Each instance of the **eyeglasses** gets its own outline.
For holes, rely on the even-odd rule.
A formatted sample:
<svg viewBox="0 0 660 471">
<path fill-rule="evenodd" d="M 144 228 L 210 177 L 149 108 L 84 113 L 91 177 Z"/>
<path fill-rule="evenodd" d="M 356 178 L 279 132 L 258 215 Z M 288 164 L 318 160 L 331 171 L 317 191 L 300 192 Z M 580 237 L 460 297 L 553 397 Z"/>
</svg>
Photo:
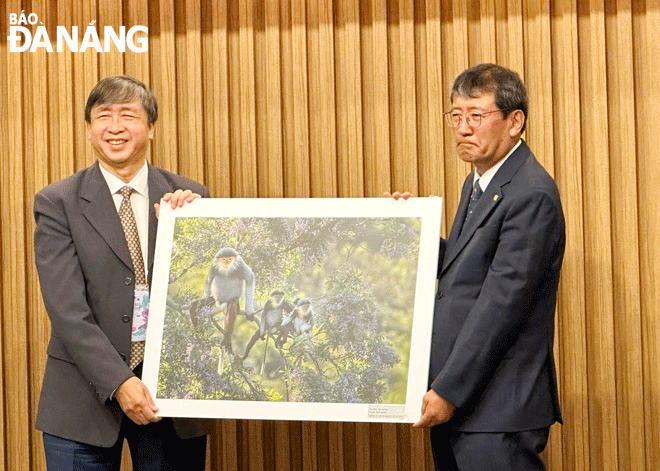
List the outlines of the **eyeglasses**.
<svg viewBox="0 0 660 471">
<path fill-rule="evenodd" d="M 444 114 L 447 125 L 453 128 L 457 128 L 461 125 L 464 115 L 468 126 L 474 129 L 480 126 L 483 117 L 498 112 L 511 111 L 506 109 L 482 112 L 470 112 L 463 114 L 455 110 L 443 113 Z"/>
</svg>

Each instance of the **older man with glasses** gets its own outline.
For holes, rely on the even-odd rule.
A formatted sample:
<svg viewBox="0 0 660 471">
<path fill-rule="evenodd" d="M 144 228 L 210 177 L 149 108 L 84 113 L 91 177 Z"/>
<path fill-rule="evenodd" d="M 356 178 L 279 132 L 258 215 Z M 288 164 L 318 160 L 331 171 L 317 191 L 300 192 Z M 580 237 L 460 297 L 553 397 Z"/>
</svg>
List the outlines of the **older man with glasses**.
<svg viewBox="0 0 660 471">
<path fill-rule="evenodd" d="M 452 107 L 445 115 L 447 123 L 452 129 L 458 157 L 475 167 L 464 183 L 459 204 L 448 239 L 442 242 L 432 338 L 430 389 L 424 397 L 422 415 L 415 427 L 431 427 L 431 442 L 437 470 L 501 471 L 545 469 L 539 455 L 546 446 L 551 424 L 561 421 L 553 354 L 554 320 L 559 276 L 565 248 L 565 224 L 558 190 L 552 178 L 539 163 L 521 137 L 526 125 L 528 110 L 527 90 L 517 73 L 497 65 L 482 64 L 462 72 L 455 81 L 450 96 Z M 395 193 L 394 198 L 410 195 Z"/>
</svg>

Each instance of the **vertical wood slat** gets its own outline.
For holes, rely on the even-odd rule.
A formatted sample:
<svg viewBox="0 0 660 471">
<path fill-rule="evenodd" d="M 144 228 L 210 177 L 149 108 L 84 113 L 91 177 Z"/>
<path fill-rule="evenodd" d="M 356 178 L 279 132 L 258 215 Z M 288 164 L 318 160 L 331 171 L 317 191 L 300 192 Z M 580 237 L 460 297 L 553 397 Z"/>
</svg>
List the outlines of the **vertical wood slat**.
<svg viewBox="0 0 660 471">
<path fill-rule="evenodd" d="M 586 130 L 582 135 L 583 149 L 589 149 L 589 158 L 583 160 L 583 186 L 589 189 L 583 193 L 584 205 L 597 209 L 585 214 L 584 221 L 585 286 L 586 304 L 589 308 L 587 319 L 587 360 L 593 368 L 593 373 L 588 378 L 589 395 L 590 441 L 591 449 L 599 450 L 591 461 L 592 468 L 603 470 L 618 470 L 616 432 L 617 428 L 616 411 L 612 406 L 616 401 L 616 392 L 614 355 L 613 300 L 612 283 L 610 198 L 607 96 L 600 87 L 582 87 L 581 91 L 582 113 L 582 129 Z M 587 11 L 578 10 L 580 54 L 579 58 L 580 74 L 588 81 L 606 88 L 605 37 L 603 2 L 593 1 L 579 5 Z"/>
<path fill-rule="evenodd" d="M 0 211 L 3 226 L 2 253 L 2 311 L 1 315 L 2 331 L 3 376 L 5 399 L 4 427 L 6 432 L 4 436 L 5 458 L 8 469 L 16 469 L 30 463 L 31 434 L 29 405 L 30 399 L 25 367 L 28 363 L 27 348 L 26 313 L 26 237 L 5 237 L 15 231 L 22 232 L 20 228 L 25 227 L 24 209 L 27 202 L 24 197 L 23 188 L 29 162 L 26 155 L 30 147 L 24 143 L 33 137 L 30 131 L 34 126 L 24 105 L 29 103 L 29 96 L 40 87 L 33 82 L 26 86 L 21 85 L 20 75 L 16 71 L 29 69 L 31 59 L 15 53 L 7 53 L 6 67 L 2 69 L 5 76 L 6 88 L 3 93 L 7 119 L 5 129 L 7 140 L 7 152 L 1 163 L 3 184 L 0 192 L 2 200 L 10 204 L 4 204 Z M 19 1 L 9 1 L 7 7 L 8 12 L 21 12 L 21 6 Z M 41 51 L 32 54 L 41 55 Z M 6 158 L 12 156 L 19 158 Z"/>
<path fill-rule="evenodd" d="M 355 426 L 356 439 L 355 454 L 354 458 L 355 462 L 355 469 L 360 470 L 372 470 L 370 456 L 370 425 L 367 423 L 356 423 Z"/>
<path fill-rule="evenodd" d="M 283 33 L 282 58 L 284 62 L 282 79 L 283 83 L 282 97 L 284 110 L 283 115 L 283 150 L 285 189 L 285 197 L 308 197 L 310 193 L 309 125 L 308 107 L 307 49 L 306 26 L 306 12 L 304 0 L 282 0 L 282 25 Z"/>
<path fill-rule="evenodd" d="M 227 0 L 204 0 L 202 22 L 203 73 L 204 128 L 205 132 L 203 141 L 205 160 L 205 183 L 213 197 L 231 197 L 230 148 L 230 139 L 228 57 L 228 35 Z"/>
<path fill-rule="evenodd" d="M 644 3 L 632 2 L 633 12 L 633 32 L 635 89 L 637 93 L 635 103 L 635 125 L 637 132 L 639 194 L 638 207 L 640 238 L 640 265 L 643 354 L 645 438 L 646 458 L 646 470 L 657 469 L 660 465 L 660 372 L 657 367 L 660 361 L 660 292 L 657 288 L 660 284 L 660 245 L 658 239 L 660 224 L 657 216 L 660 211 L 657 195 L 657 188 L 651 175 L 660 170 L 660 165 L 656 151 L 660 146 L 660 136 L 654 123 L 660 101 L 660 90 L 654 85 L 660 71 L 660 1 L 652 0 Z"/>
<path fill-rule="evenodd" d="M 623 433 L 618 434 L 619 464 L 626 464 L 631 469 L 645 469 L 645 447 L 639 446 L 644 440 L 644 403 L 644 383 L 642 355 L 642 338 L 639 246 L 637 173 L 636 136 L 633 117 L 630 113 L 629 104 L 635 98 L 634 76 L 626 71 L 633 70 L 633 43 L 631 5 L 630 0 L 619 0 L 606 11 L 606 48 L 608 52 L 608 83 L 612 92 L 608 94 L 611 163 L 610 172 L 613 205 L 612 216 L 613 267 L 622 267 L 613 271 L 614 295 L 613 311 L 620 314 L 614 316 L 614 331 L 616 338 L 617 415 L 618 427 Z M 626 244 L 616 243 L 625 239 Z"/>
<path fill-rule="evenodd" d="M 176 87 L 179 91 L 177 103 L 177 114 L 180 137 L 177 157 L 179 173 L 196 180 L 202 181 L 204 176 L 204 161 L 197 156 L 203 155 L 203 116 L 202 75 L 198 72 L 202 69 L 201 56 L 201 6 L 199 0 L 187 0 L 183 2 L 175 2 L 175 10 L 178 14 L 179 26 L 187 34 L 175 36 L 177 79 Z"/>
<path fill-rule="evenodd" d="M 25 200 L 24 214 L 25 250 L 25 272 L 27 303 L 25 313 L 27 344 L 27 364 L 23 366 L 22 378 L 27 378 L 30 405 L 38 402 L 45 359 L 42 351 L 33 349 L 33 345 L 45 345 L 49 338 L 49 327 L 42 315 L 42 302 L 34 260 L 33 221 L 32 210 L 34 193 L 48 183 L 48 166 L 43 164 L 43 159 L 48 157 L 49 139 L 49 123 L 47 118 L 43 120 L 27 120 L 26 129 L 31 128 L 31 134 L 25 142 L 25 151 L 23 191 Z M 48 101 L 50 80 L 43 80 L 35 83 L 27 99 L 29 108 L 35 115 L 49 117 Z M 41 434 L 28 427 L 30 439 L 30 463 L 33 468 L 45 468 L 45 462 Z M 29 75 L 39 75 L 41 70 L 49 70 L 49 53 L 41 49 L 29 55 L 26 65 Z M 39 11 L 44 23 L 53 24 L 47 1 L 33 2 L 34 11 Z M 25 419 L 29 426 L 36 421 L 36 410 L 30 408 Z M 31 370 L 26 365 L 35 365 Z"/>
<path fill-rule="evenodd" d="M 127 47 L 124 56 L 124 73 L 134 77 L 142 77 L 149 87 L 152 87 L 152 80 L 150 76 L 150 69 L 149 54 L 133 52 Z M 149 20 L 148 10 L 149 6 L 148 0 L 136 0 L 124 5 L 124 24 L 127 32 L 132 27 L 138 25 L 149 26 Z M 137 38 L 142 38 L 149 37 L 141 33 L 137 33 L 134 40 L 137 45 Z"/>
<path fill-rule="evenodd" d="M 151 89 L 158 99 L 159 107 L 159 116 L 152 145 L 152 163 L 174 172 L 178 172 L 178 141 L 177 137 L 179 130 L 177 123 L 177 97 L 176 72 L 175 19 L 174 0 L 160 0 L 157 4 L 151 2 L 149 16 L 149 30 L 156 33 L 152 38 L 150 35 L 149 58 L 151 77 Z"/>
<path fill-rule="evenodd" d="M 444 172 L 442 161 L 444 138 L 442 74 L 442 42 L 441 19 L 441 2 L 437 0 L 416 3 L 416 21 L 415 19 L 417 49 L 415 54 L 417 65 L 416 70 L 418 87 L 417 91 L 418 155 L 417 159 L 419 168 L 418 175 L 420 196 L 439 195 L 443 193 Z"/>
<path fill-rule="evenodd" d="M 303 460 L 303 464 L 302 468 L 306 471 L 316 471 L 319 469 L 317 459 L 317 442 L 316 423 L 312 422 L 302 422 L 302 438 Z"/>
<path fill-rule="evenodd" d="M 232 41 L 230 69 L 232 77 L 230 92 L 231 99 L 230 108 L 232 112 L 230 119 L 235 123 L 232 127 L 232 174 L 238 177 L 232 180 L 233 187 L 232 196 L 249 197 L 257 197 L 256 139 L 255 94 L 254 85 L 255 81 L 253 21 L 254 1 L 238 1 L 233 0 L 231 6 L 235 23 L 232 30 Z"/>
<path fill-rule="evenodd" d="M 334 54 L 333 11 L 331 0 L 312 0 L 307 3 L 307 36 L 309 96 L 309 107 L 311 182 L 311 197 L 337 197 L 337 155 L 336 135 Z"/>
<path fill-rule="evenodd" d="M 362 128 L 361 73 L 361 57 L 359 53 L 361 49 L 360 36 L 360 3 L 352 0 L 336 0 L 335 5 L 335 55 L 336 59 L 335 68 L 344 72 L 336 74 L 337 140 L 345 144 L 337 148 L 338 196 L 343 197 L 359 197 L 364 196 L 364 173 Z"/>
<path fill-rule="evenodd" d="M 385 469 L 384 455 L 383 450 L 383 424 L 375 423 L 369 423 L 369 438 L 370 436 L 369 446 L 371 470 L 378 470 Z"/>
<path fill-rule="evenodd" d="M 479 0 L 479 11 L 480 15 L 479 30 L 479 42 L 475 45 L 479 52 L 479 58 L 476 62 L 487 62 L 494 63 L 498 62 L 497 51 L 497 42 L 495 10 L 495 0 Z M 500 62 L 503 62 L 503 58 L 500 58 Z"/>
<path fill-rule="evenodd" d="M 265 181 L 260 185 L 264 189 L 258 193 L 260 197 L 284 197 L 282 138 L 281 63 L 280 30 L 280 10 L 278 1 L 264 2 L 265 12 L 265 60 L 258 62 L 264 65 L 265 71 L 265 89 L 258 94 L 262 96 L 264 102 L 265 122 L 265 152 L 261 153 L 266 158 L 257 160 L 260 164 L 258 178 Z"/>
<path fill-rule="evenodd" d="M 383 469 L 390 467 L 393 469 L 399 469 L 400 464 L 399 459 L 399 455 L 397 439 L 397 424 L 387 423 L 382 425 L 382 440 L 383 462 Z"/>
<path fill-rule="evenodd" d="M 558 304 L 559 308 L 559 344 L 563 346 L 559 368 L 563 381 L 562 399 L 564 421 L 567 425 L 563 430 L 565 456 L 564 465 L 567 469 L 590 469 L 589 438 L 589 421 L 587 375 L 585 294 L 583 282 L 585 262 L 584 258 L 582 188 L 580 142 L 581 130 L 579 116 L 581 116 L 579 84 L 574 78 L 578 76 L 578 57 L 575 49 L 577 41 L 577 15 L 572 1 L 566 0 L 554 3 L 552 12 L 553 50 L 553 82 L 557 86 L 553 90 L 554 116 L 553 131 L 562 130 L 562 138 L 555 141 L 558 185 L 563 198 L 567 238 Z"/>
<path fill-rule="evenodd" d="M 392 167 L 399 170 L 392 174 L 393 187 L 418 194 L 418 177 L 416 157 L 417 153 L 416 108 L 414 28 L 414 0 L 401 0 L 389 5 L 389 15 L 390 19 L 388 39 L 390 76 L 392 77 L 390 100 L 390 134 Z M 408 164 L 411 160 L 415 160 L 415 165 Z"/>
<path fill-rule="evenodd" d="M 237 433 L 237 420 L 222 420 L 218 434 L 222 439 L 221 462 L 223 471 L 237 470 L 239 469 L 238 464 L 237 444 L 239 443 L 239 437 Z"/>
<path fill-rule="evenodd" d="M 119 27 L 125 23 L 122 13 L 122 0 L 108 0 L 98 3 L 98 18 L 90 18 L 89 23 L 85 23 L 82 29 L 82 33 L 93 20 L 95 22 L 94 26 L 97 30 L 100 42 L 102 48 L 105 48 L 105 26 L 111 26 L 115 32 L 119 33 Z M 124 73 L 124 54 L 113 47 L 108 51 L 98 55 L 99 63 L 99 78 Z M 91 47 L 90 51 L 95 49 Z"/>
<path fill-rule="evenodd" d="M 498 62 L 516 71 L 522 76 L 526 76 L 524 45 L 523 0 L 496 0 L 497 30 L 498 36 L 506 39 L 497 41 L 497 54 Z M 502 48 L 500 44 L 506 45 Z"/>
<path fill-rule="evenodd" d="M 298 447 L 301 445 L 295 442 L 291 439 L 291 433 L 293 429 L 289 424 L 283 421 L 278 421 L 274 423 L 274 432 L 275 436 L 274 441 L 274 446 L 275 462 L 272 468 L 275 471 L 287 471 L 294 469 L 293 464 L 294 460 L 291 455 L 291 446 Z"/>
<path fill-rule="evenodd" d="M 31 244 L 32 194 L 48 182 L 64 177 L 92 162 L 82 115 L 88 90 L 105 74 L 127 72 L 149 83 L 159 99 L 160 117 L 152 150 L 153 163 L 206 181 L 215 196 L 376 196 L 389 189 L 412 189 L 423 195 L 435 193 L 445 197 L 445 232 L 457 207 L 459 189 L 470 168 L 456 158 L 450 135 L 439 114 L 448 103 L 446 93 L 457 72 L 482 60 L 496 60 L 521 72 L 531 93 L 531 114 L 526 139 L 543 165 L 558 179 L 569 231 L 557 322 L 557 358 L 565 425 L 553 427 L 547 458 L 549 469 L 657 469 L 660 465 L 660 362 L 659 294 L 658 205 L 652 175 L 657 175 L 659 138 L 653 127 L 660 100 L 654 81 L 660 70 L 660 2 L 545 0 L 371 0 L 359 3 L 346 0 L 281 0 L 277 3 L 191 0 L 178 10 L 173 1 L 49 2 L 38 0 L 28 4 L 51 29 L 56 25 L 85 27 L 94 19 L 98 26 L 149 24 L 149 53 L 8 53 L 7 41 L 0 43 L 1 89 L 4 134 L 2 172 L 2 308 L 0 417 L 3 440 L 0 461 L 9 469 L 44 468 L 39 433 L 32 430 L 49 326 L 38 294 Z M 211 444 L 211 461 L 217 469 L 251 469 L 261 465 L 278 469 L 407 469 L 428 469 L 428 434 L 390 425 L 221 421 Z M 0 24 L 8 31 L 8 12 L 19 12 L 26 4 L 14 1 L 2 6 Z M 256 457 L 249 453 L 252 439 L 264 441 Z M 26 403 L 30 407 L 23 419 L 14 416 Z"/>
<path fill-rule="evenodd" d="M 247 436 L 247 442 L 250 446 L 246 450 L 248 453 L 248 469 L 266 469 L 264 461 L 264 444 L 263 435 L 264 421 L 260 420 L 250 420 L 245 422 L 248 431 Z"/>
<path fill-rule="evenodd" d="M 329 452 L 328 469 L 334 471 L 344 471 L 344 424 L 340 422 L 330 422 L 328 425 L 328 446 Z"/>
<path fill-rule="evenodd" d="M 0 221 L 0 266 L 2 270 L 0 274 L 0 292 L 2 296 L 0 304 L 4 313 L 5 305 L 4 299 L 6 295 L 14 296 L 12 290 L 8 285 L 10 276 L 6 268 L 7 255 L 5 249 L 5 245 L 9 246 L 8 235 L 10 231 L 9 222 L 5 219 L 4 214 L 8 209 L 2 208 L 0 212 L 1 216 Z M 8 42 L 4 41 L 0 43 L 0 64 L 8 66 L 0 69 L 0 112 L 2 116 L 9 116 L 9 101 L 10 97 L 9 76 L 10 55 Z M 9 432 L 9 425 L 6 417 L 9 404 L 5 400 L 7 393 L 4 374 L 0 374 L 0 436 L 4 438 L 0 444 L 0 467 L 7 470 L 7 448 L 9 444 L 5 438 Z M 11 2 L 5 2 L 0 7 L 0 28 L 4 31 L 8 31 L 9 21 L 9 14 L 16 5 Z M 5 372 L 5 342 L 3 328 L 0 332 L 0 371 Z M 10 164 L 3 159 L 0 163 L 0 179 L 6 181 Z M 0 139 L 0 154 L 9 156 L 9 139 Z M 0 125 L 0 134 L 9 137 L 9 120 L 1 120 Z M 0 197 L 4 198 L 5 194 L 4 189 L 0 189 Z M 4 322 L 2 315 L 0 315 L 0 321 Z"/>
<path fill-rule="evenodd" d="M 360 13 L 361 17 L 361 33 L 362 79 L 363 129 L 364 134 L 363 143 L 365 182 L 365 195 L 370 196 L 378 196 L 387 191 L 391 192 L 404 189 L 392 187 L 390 157 L 390 121 L 389 98 L 388 54 L 387 39 L 388 34 L 387 11 L 387 0 L 373 0 L 362 5 Z"/>
</svg>

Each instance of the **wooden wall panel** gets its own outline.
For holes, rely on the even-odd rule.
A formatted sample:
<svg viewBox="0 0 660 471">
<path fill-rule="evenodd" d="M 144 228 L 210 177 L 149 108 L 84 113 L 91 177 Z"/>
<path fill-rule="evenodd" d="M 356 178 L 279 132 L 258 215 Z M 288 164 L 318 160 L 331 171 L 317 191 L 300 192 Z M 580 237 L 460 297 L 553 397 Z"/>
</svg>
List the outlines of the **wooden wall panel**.
<svg viewBox="0 0 660 471">
<path fill-rule="evenodd" d="M 177 21 L 174 30 L 178 33 L 175 38 L 176 73 L 176 86 L 178 91 L 176 103 L 176 115 L 180 132 L 178 146 L 178 171 L 196 180 L 200 181 L 204 179 L 204 161 L 198 157 L 203 154 L 203 115 L 202 75 L 201 25 L 201 6 L 199 0 L 174 1 Z"/>
<path fill-rule="evenodd" d="M 573 1 L 568 0 L 553 3 L 552 20 L 553 84 L 554 119 L 553 134 L 555 145 L 556 178 L 562 196 L 567 228 L 567 243 L 560 287 L 561 291 L 558 316 L 559 369 L 562 373 L 560 382 L 564 421 L 568 426 L 562 428 L 562 450 L 565 454 L 564 464 L 569 470 L 572 465 L 576 469 L 590 469 L 590 458 L 588 394 L 588 377 L 586 325 L 584 250 L 583 203 L 581 164 L 581 114 L 579 68 L 576 46 L 578 32 L 577 11 Z M 558 130 L 562 137 L 558 139 Z"/>
<path fill-rule="evenodd" d="M 336 22 L 335 31 L 335 42 L 336 70 L 342 70 L 347 72 L 336 74 L 337 116 L 337 141 L 345 144 L 337 147 L 338 197 L 364 197 L 364 173 L 362 115 L 362 82 L 360 62 L 360 4 L 351 0 L 338 0 L 335 5 Z"/>
<path fill-rule="evenodd" d="M 419 194 L 418 188 L 418 176 L 416 157 L 417 151 L 416 108 L 414 32 L 413 25 L 414 13 L 412 0 L 389 1 L 388 10 L 388 34 L 390 89 L 390 134 L 392 167 L 399 170 L 391 173 L 393 187 L 398 189 L 403 188 L 415 194 Z"/>
<path fill-rule="evenodd" d="M 629 113 L 630 102 L 635 100 L 634 74 L 629 73 L 633 68 L 633 46 L 631 1 L 619 1 L 606 6 L 606 50 L 610 52 L 607 56 L 607 81 L 611 92 L 608 96 L 610 138 L 610 177 L 612 201 L 617 201 L 612 210 L 612 240 L 613 290 L 615 294 L 613 300 L 614 323 L 616 370 L 617 385 L 616 392 L 616 407 L 618 427 L 622 432 L 618 436 L 619 463 L 629 463 L 630 469 L 644 469 L 646 448 L 638 445 L 644 441 L 644 403 L 641 308 L 638 211 L 636 203 L 639 197 L 637 186 L 637 164 L 635 152 L 636 131 L 633 118 Z M 623 245 L 616 241 L 628 241 Z"/>
<path fill-rule="evenodd" d="M 33 429 L 49 331 L 34 265 L 32 205 L 35 193 L 44 186 L 90 164 L 94 160 L 85 133 L 83 113 L 87 93 L 102 76 L 124 72 L 149 83 L 159 99 L 159 116 L 150 159 L 158 165 L 205 182 L 215 197 L 290 197 L 379 196 L 384 191 L 403 190 L 445 196 L 444 235 L 452 221 L 468 166 L 456 158 L 450 133 L 443 121 L 452 80 L 462 70 L 481 61 L 494 61 L 518 70 L 528 86 L 531 103 L 526 139 L 560 187 L 567 223 L 567 247 L 558 304 L 556 351 L 564 424 L 554 426 L 544 458 L 550 470 L 660 469 L 660 242 L 660 205 L 657 193 L 660 90 L 655 84 L 660 73 L 660 0 L 285 0 L 85 1 L 10 0 L 0 5 L 0 115 L 1 229 L 0 440 L 0 470 L 45 469 L 40 433 Z M 222 420 L 209 440 L 209 470 L 432 470 L 428 432 L 410 429 L 409 425 Z M 149 52 L 8 52 L 9 13 L 35 12 L 54 38 L 56 25 L 85 29 L 93 20 L 97 26 L 149 26 Z"/>
<path fill-rule="evenodd" d="M 419 193 L 426 195 L 439 195 L 444 193 L 444 169 L 442 161 L 436 157 L 443 154 L 444 138 L 443 129 L 444 125 L 443 108 L 442 65 L 441 60 L 442 34 L 440 8 L 442 3 L 438 0 L 424 2 L 417 1 L 415 8 L 416 50 L 417 116 L 418 149 L 417 153 L 418 169 Z"/>
<path fill-rule="evenodd" d="M 641 299 L 643 370 L 644 384 L 644 442 L 646 450 L 646 470 L 660 467 L 660 371 L 657 367 L 660 363 L 660 292 L 657 288 L 660 284 L 660 244 L 658 238 L 660 231 L 660 203 L 657 197 L 657 189 L 649 176 L 660 169 L 660 161 L 656 156 L 660 143 L 660 134 L 652 123 L 655 111 L 660 103 L 660 88 L 653 86 L 660 70 L 660 0 L 642 2 L 632 2 L 633 20 L 633 73 L 635 80 L 635 99 L 627 98 L 626 103 L 634 108 L 634 125 L 636 136 L 636 159 L 639 197 L 637 202 L 639 235 L 640 287 Z"/>
<path fill-rule="evenodd" d="M 2 246 L 0 252 L 0 278 L 2 298 L 0 303 L 3 313 L 6 308 L 5 297 L 13 295 L 11 287 L 5 290 L 10 278 L 14 274 L 8 271 L 7 263 L 10 238 L 20 238 L 25 236 L 21 232 L 15 236 L 10 236 L 13 231 L 5 217 L 5 209 L 0 209 L 0 234 Z M 3 373 L 0 377 L 0 434 L 3 438 L 3 442 L 0 447 L 0 465 L 6 470 L 7 457 L 6 452 L 7 445 L 6 438 L 9 430 L 6 415 L 8 405 L 5 401 L 7 388 L 5 382 L 6 361 L 5 346 L 6 341 L 3 326 L 0 338 L 0 369 Z M 0 72 L 0 113 L 4 116 L 9 116 L 9 102 L 10 98 L 9 79 L 9 74 L 5 72 Z M 8 138 L 0 140 L 0 154 L 8 157 L 10 148 L 9 143 L 9 133 L 10 119 L 0 121 L 0 132 Z M 8 28 L 8 12 L 6 8 L 12 6 L 11 2 L 0 7 L 0 26 L 4 32 Z M 0 45 L 0 55 L 3 65 L 9 65 L 9 45 L 3 41 Z M 9 159 L 1 159 L 0 164 L 0 175 L 4 177 L 9 171 Z M 0 197 L 4 198 L 6 194 L 4 188 L 0 190 Z M 0 315 L 0 321 L 4 327 L 4 316 Z"/>
<path fill-rule="evenodd" d="M 150 74 L 155 79 L 149 82 L 151 89 L 158 98 L 159 117 L 151 149 L 152 163 L 170 169 L 174 172 L 178 172 L 178 144 L 177 99 L 175 45 L 175 13 L 173 0 L 159 0 L 159 3 L 151 2 L 149 13 L 150 49 L 149 56 Z M 152 38 L 153 32 L 157 33 Z"/>
<path fill-rule="evenodd" d="M 584 213 L 585 293 L 589 312 L 587 318 L 587 361 L 593 368 L 588 380 L 590 435 L 591 448 L 598 448 L 591 461 L 591 466 L 603 470 L 619 470 L 616 435 L 617 431 L 616 410 L 608 404 L 616 404 L 616 384 L 615 380 L 612 276 L 611 251 L 611 222 L 610 211 L 593 211 Z M 608 122 L 607 94 L 601 91 L 607 88 L 605 48 L 605 30 L 603 4 L 593 1 L 579 4 L 579 34 L 578 41 L 582 46 L 579 50 L 580 77 L 590 83 L 601 84 L 601 87 L 581 87 L 580 91 L 582 104 L 581 117 L 583 155 L 590 157 L 582 159 L 583 197 L 583 207 L 608 208 L 610 201 Z"/>
<path fill-rule="evenodd" d="M 29 188 L 24 191 L 31 158 L 28 154 L 30 147 L 25 142 L 31 139 L 34 126 L 27 104 L 29 95 L 38 91 L 39 85 L 32 83 L 25 87 L 16 71 L 27 69 L 35 59 L 19 54 L 10 54 L 7 49 L 6 66 L 1 68 L 6 76 L 6 88 L 3 94 L 6 105 L 6 119 L 7 152 L 1 163 L 3 185 L 0 198 L 10 204 L 2 205 L 1 214 L 3 228 L 2 247 L 2 271 L 7 276 L 3 276 L 1 321 L 3 328 L 2 336 L 3 374 L 5 399 L 4 428 L 5 459 L 8 468 L 18 469 L 25 463 L 30 463 L 31 440 L 30 399 L 25 367 L 28 363 L 28 343 L 26 309 L 27 300 L 26 271 L 26 252 L 29 235 L 24 233 L 26 200 L 25 195 Z M 8 2 L 7 10 L 20 12 L 20 1 Z M 10 237 L 11 233 L 19 233 L 22 237 Z"/>
<path fill-rule="evenodd" d="M 283 79 L 282 95 L 283 103 L 283 156 L 284 162 L 285 196 L 290 197 L 309 197 L 311 192 L 310 175 L 310 156 L 309 133 L 307 56 L 306 21 L 305 0 L 282 0 L 282 11 L 281 16 L 283 29 L 282 58 L 285 64 L 282 71 Z"/>
<path fill-rule="evenodd" d="M 387 13 L 387 0 L 375 0 L 370 2 L 365 2 L 361 7 L 361 23 L 362 91 L 364 139 L 363 137 L 365 168 L 365 195 L 374 196 L 386 191 L 393 192 L 390 159 L 390 118 L 389 95 L 388 57 L 387 36 L 388 32 Z"/>
<path fill-rule="evenodd" d="M 4 373 L 5 369 L 4 338 L 4 332 L 0 332 L 0 369 L 3 373 L 0 377 L 0 436 L 7 437 L 7 426 L 5 418 L 5 386 Z M 4 311 L 4 287 L 8 280 L 9 274 L 3 275 L 5 267 L 5 258 L 6 258 L 4 246 L 8 242 L 3 242 L 9 238 L 10 231 L 10 227 L 4 222 L 4 218 L 0 218 L 0 238 L 2 247 L 0 247 L 0 266 L 2 270 L 0 273 L 0 283 L 2 298 L 0 305 Z M 0 73 L 0 112 L 4 116 L 8 116 L 8 103 L 9 99 L 8 78 L 6 73 Z M 7 29 L 8 21 L 8 16 L 4 7 L 0 7 L 0 26 L 3 31 Z M 0 56 L 5 64 L 8 62 L 8 44 L 4 42 L 0 44 Z M 3 438 L 3 442 L 0 446 L 0 465 L 5 469 L 6 458 L 5 454 L 6 444 Z M 0 155 L 9 155 L 9 150 L 8 139 L 2 139 L 0 142 Z M 4 135 L 8 136 L 8 132 L 9 120 L 2 120 L 0 123 L 0 132 Z M 0 162 L 0 175 L 4 176 L 6 171 L 3 163 Z M 4 193 L 0 189 L 0 196 L 4 197 Z M 1 318 L 0 314 L 0 322 L 5 320 Z"/>
<path fill-rule="evenodd" d="M 23 220 L 25 235 L 25 279 L 35 279 L 36 269 L 34 261 L 32 226 L 32 213 L 29 207 L 33 201 L 33 193 L 27 189 L 40 188 L 48 184 L 48 166 L 44 164 L 42 157 L 48 154 L 50 129 L 47 120 L 35 120 L 27 119 L 25 122 L 26 136 L 25 144 L 24 175 L 23 183 L 19 178 L 15 183 L 16 191 L 22 191 L 25 204 Z M 49 340 L 50 330 L 42 321 L 40 311 L 42 303 L 40 291 L 37 283 L 26 283 L 25 288 L 27 297 L 25 301 L 26 312 L 14 321 L 16 326 L 25 325 L 25 331 L 20 334 L 26 336 L 27 363 L 33 367 L 29 373 L 29 379 L 25 382 L 28 392 L 31 404 L 36 404 L 39 396 L 39 387 L 33 387 L 41 382 L 45 359 L 42 351 L 30 347 L 36 345 L 43 345 Z M 35 85 L 25 97 L 29 111 L 39 116 L 49 116 L 48 98 L 50 94 L 50 80 L 43 80 Z M 41 70 L 49 70 L 49 53 L 43 50 L 30 54 L 25 64 L 28 75 L 39 75 Z M 44 467 L 44 457 L 42 451 L 42 443 L 40 435 L 31 430 L 29 434 L 30 446 L 25 451 L 30 453 L 30 462 L 34 468 Z M 44 12 L 44 21 L 47 25 L 50 19 L 46 1 L 35 2 L 35 9 Z M 25 420 L 32 425 L 36 417 L 36 409 L 27 407 L 27 411 L 19 407 L 19 414 L 26 412 Z M 23 380 L 20 374 L 18 380 Z"/>
<path fill-rule="evenodd" d="M 215 197 L 229 197 L 231 193 L 230 151 L 229 110 L 228 44 L 228 30 L 227 1 L 206 0 L 202 6 L 202 47 L 203 53 L 202 62 L 207 65 L 202 69 L 204 137 L 202 141 L 206 158 L 204 159 L 206 180 L 211 195 Z"/>
<path fill-rule="evenodd" d="M 258 2 L 259 22 L 256 34 L 258 41 L 255 51 L 255 62 L 260 65 L 256 69 L 257 131 L 257 155 L 264 155 L 264 159 L 258 159 L 258 174 L 259 186 L 258 193 L 259 197 L 284 197 L 282 138 L 281 47 L 280 12 L 279 2 Z"/>
</svg>

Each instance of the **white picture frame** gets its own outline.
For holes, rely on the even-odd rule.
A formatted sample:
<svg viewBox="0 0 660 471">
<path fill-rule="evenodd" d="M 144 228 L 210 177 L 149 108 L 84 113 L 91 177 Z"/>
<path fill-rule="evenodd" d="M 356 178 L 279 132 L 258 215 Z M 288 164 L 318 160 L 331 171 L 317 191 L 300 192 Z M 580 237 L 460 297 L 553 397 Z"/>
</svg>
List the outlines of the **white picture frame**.
<svg viewBox="0 0 660 471">
<path fill-rule="evenodd" d="M 161 203 L 153 272 L 143 378 L 162 416 L 210 418 L 413 423 L 419 419 L 423 396 L 428 389 L 428 373 L 443 198 L 436 197 L 396 200 L 389 198 L 251 199 L 200 199 L 175 210 Z M 234 248 L 254 272 L 254 320 L 245 315 L 245 281 L 242 290 L 239 313 L 231 327 L 229 307 L 211 294 L 215 276 L 205 297 L 209 269 L 217 249 Z M 282 289 L 290 306 L 271 322 L 272 310 L 266 310 L 273 334 L 263 334 L 261 315 L 271 290 Z M 293 330 L 292 319 L 312 317 L 311 324 Z M 231 330 L 229 345 L 221 346 L 227 332 Z M 304 315 L 305 298 L 312 307 Z"/>
</svg>

